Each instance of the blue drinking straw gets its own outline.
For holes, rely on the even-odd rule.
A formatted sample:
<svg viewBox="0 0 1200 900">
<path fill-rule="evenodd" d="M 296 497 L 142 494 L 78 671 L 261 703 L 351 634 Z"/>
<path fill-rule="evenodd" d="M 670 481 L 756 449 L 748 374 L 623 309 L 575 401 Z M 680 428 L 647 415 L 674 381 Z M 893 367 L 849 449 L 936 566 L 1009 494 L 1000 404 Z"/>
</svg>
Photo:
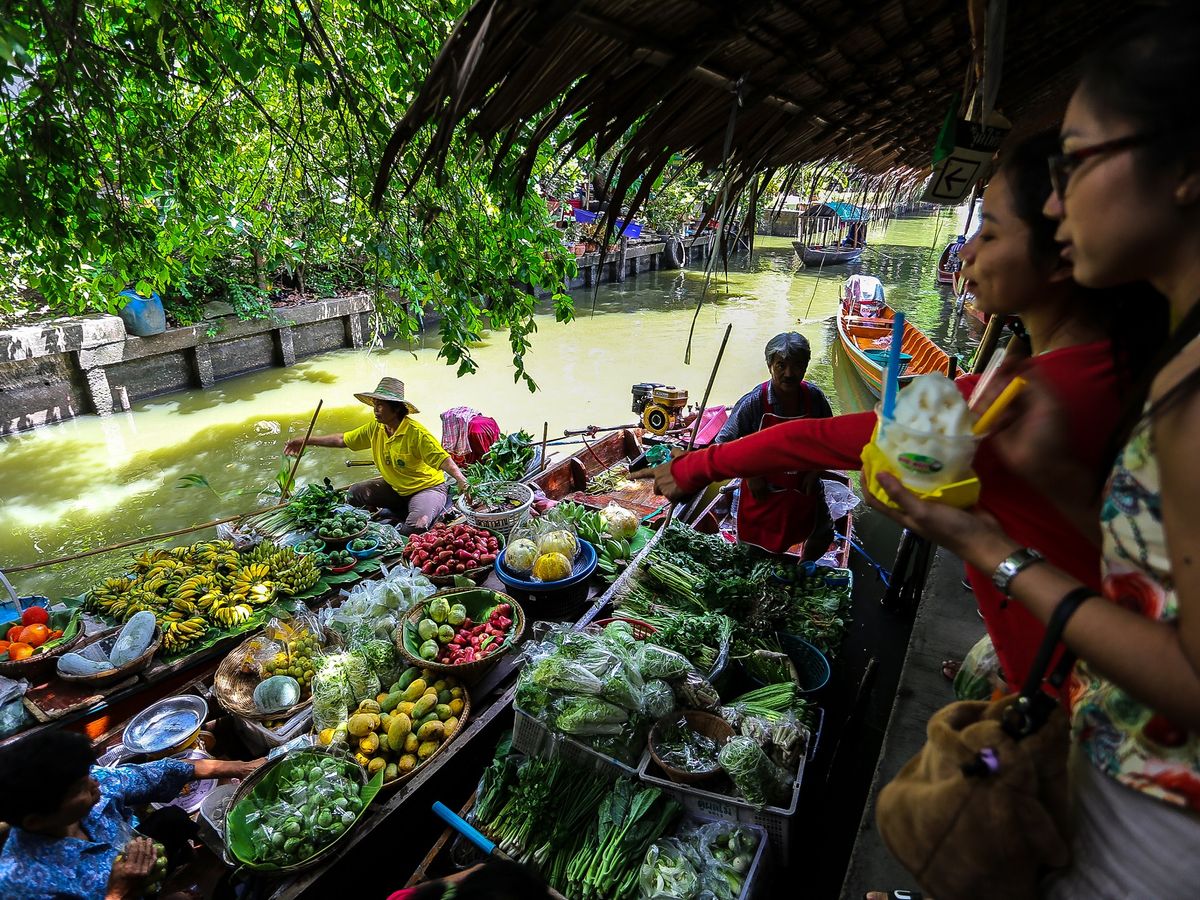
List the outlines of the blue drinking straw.
<svg viewBox="0 0 1200 900">
<path fill-rule="evenodd" d="M 890 421 L 894 419 L 896 399 L 898 392 L 898 383 L 905 318 L 903 312 L 896 312 L 893 321 L 892 341 L 889 351 L 883 388 L 882 411 L 884 418 Z"/>
</svg>

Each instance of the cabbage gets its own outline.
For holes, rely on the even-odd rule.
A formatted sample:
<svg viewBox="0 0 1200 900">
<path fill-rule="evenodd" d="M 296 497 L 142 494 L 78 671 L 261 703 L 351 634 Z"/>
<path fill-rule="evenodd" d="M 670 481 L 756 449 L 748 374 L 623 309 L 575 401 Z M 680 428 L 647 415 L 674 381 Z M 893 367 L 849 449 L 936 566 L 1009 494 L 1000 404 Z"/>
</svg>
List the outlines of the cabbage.
<svg viewBox="0 0 1200 900">
<path fill-rule="evenodd" d="M 504 565 L 513 572 L 524 574 L 531 572 L 533 568 L 538 555 L 538 549 L 532 540 L 522 538 L 515 541 L 508 547 L 504 557 Z"/>
<path fill-rule="evenodd" d="M 610 503 L 600 514 L 610 535 L 619 540 L 631 540 L 635 535 L 639 527 L 639 521 L 636 515 L 628 510 L 614 503 Z"/>
<path fill-rule="evenodd" d="M 568 531 L 562 529 L 548 532 L 540 537 L 538 541 L 538 550 L 543 556 L 556 553 L 560 554 L 569 561 L 574 559 L 578 548 L 578 544 L 575 535 Z"/>
</svg>

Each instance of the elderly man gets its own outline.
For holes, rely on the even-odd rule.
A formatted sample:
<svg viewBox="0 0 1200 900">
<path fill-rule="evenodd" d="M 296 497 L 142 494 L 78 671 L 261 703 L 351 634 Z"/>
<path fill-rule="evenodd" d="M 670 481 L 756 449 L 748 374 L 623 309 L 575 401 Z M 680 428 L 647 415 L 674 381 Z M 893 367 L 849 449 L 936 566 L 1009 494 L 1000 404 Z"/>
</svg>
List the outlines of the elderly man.
<svg viewBox="0 0 1200 900">
<path fill-rule="evenodd" d="M 814 473 L 795 472 L 769 478 L 751 478 L 743 481 L 734 498 L 733 513 L 737 523 L 739 541 L 756 545 L 771 552 L 782 553 L 795 544 L 808 541 L 804 555 L 806 559 L 818 559 L 828 546 L 829 518 L 819 480 Z M 729 442 L 790 419 L 831 417 L 832 410 L 823 392 L 804 378 L 812 355 L 808 339 L 798 332 L 778 334 L 767 343 L 765 354 L 770 379 L 749 392 L 737 402 L 729 419 L 713 443 Z"/>
<path fill-rule="evenodd" d="M 309 437 L 308 446 L 369 450 L 381 477 L 357 483 L 350 488 L 349 499 L 355 506 L 390 509 L 404 523 L 397 529 L 406 534 L 427 530 L 447 506 L 448 492 L 445 475 L 450 475 L 465 495 L 469 490 L 468 483 L 451 456 L 427 428 L 411 417 L 419 410 L 404 398 L 404 383 L 394 378 L 383 378 L 374 392 L 356 393 L 355 398 L 373 408 L 375 418 L 359 427 L 341 434 Z M 284 453 L 297 456 L 304 440 L 298 438 L 287 441 Z"/>
</svg>

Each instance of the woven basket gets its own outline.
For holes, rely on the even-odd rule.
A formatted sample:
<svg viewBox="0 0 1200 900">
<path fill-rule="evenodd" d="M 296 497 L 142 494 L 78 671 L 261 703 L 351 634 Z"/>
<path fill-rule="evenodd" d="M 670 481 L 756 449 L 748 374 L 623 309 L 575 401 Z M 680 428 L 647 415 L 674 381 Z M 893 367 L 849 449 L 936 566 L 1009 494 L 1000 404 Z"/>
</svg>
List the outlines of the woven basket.
<svg viewBox="0 0 1200 900">
<path fill-rule="evenodd" d="M 227 862 L 258 872 L 265 877 L 285 877 L 294 875 L 319 865 L 353 830 L 367 811 L 367 807 L 363 809 L 355 823 L 318 851 L 312 856 L 300 863 L 288 866 L 261 868 L 257 865 L 237 860 L 229 848 L 228 837 L 228 818 L 233 809 L 253 791 L 255 787 L 273 767 L 299 754 L 312 754 L 322 752 L 311 748 L 302 748 L 281 755 L 258 768 L 240 783 L 236 792 L 227 807 L 225 827 L 225 854 Z M 367 784 L 370 780 L 364 770 L 355 764 L 363 785 Z"/>
<path fill-rule="evenodd" d="M 260 681 L 259 677 L 241 671 L 241 665 L 246 658 L 253 655 L 250 645 L 253 641 L 267 642 L 272 641 L 260 632 L 248 638 L 227 654 L 218 666 L 213 681 L 214 695 L 220 705 L 227 711 L 248 720 L 261 722 L 288 718 L 311 704 L 311 694 L 289 708 L 268 713 L 262 713 L 253 702 L 253 693 Z M 338 644 L 337 635 L 327 629 L 324 633 L 325 647 Z"/>
<path fill-rule="evenodd" d="M 699 772 L 692 772 L 675 768 L 664 763 L 658 754 L 656 747 L 662 725 L 677 721 L 680 716 L 684 718 L 691 730 L 713 739 L 720 745 L 733 736 L 733 729 L 722 717 L 701 711 L 690 710 L 672 713 L 658 720 L 650 732 L 648 747 L 651 755 L 655 762 L 671 781 L 682 784 L 699 784 L 720 774 L 722 770 L 719 765 L 710 770 Z"/>
<path fill-rule="evenodd" d="M 464 685 L 463 692 L 463 699 L 464 703 L 462 711 L 458 718 L 458 724 L 454 733 L 450 738 L 442 742 L 436 751 L 409 772 L 399 776 L 395 779 L 384 782 L 381 791 L 390 791 L 395 789 L 418 773 L 433 760 L 443 753 L 463 732 L 465 726 L 469 719 L 471 710 L 471 704 L 469 692 Z"/>
<path fill-rule="evenodd" d="M 79 646 L 85 637 L 83 626 L 80 622 L 76 635 L 51 649 L 43 653 L 36 652 L 27 659 L 14 661 L 6 659 L 0 663 L 0 675 L 14 680 L 27 679 L 33 685 L 39 684 L 54 674 L 58 658 Z M 0 634 L 4 634 L 15 625 L 20 623 L 16 620 L 0 625 Z"/>
<path fill-rule="evenodd" d="M 519 482 L 490 482 L 479 485 L 478 490 L 486 490 L 493 494 L 512 500 L 520 501 L 519 505 L 510 509 L 497 512 L 487 512 L 475 510 L 466 502 L 466 498 L 461 496 L 456 499 L 455 506 L 469 524 L 497 532 L 506 537 L 511 530 L 526 518 L 534 499 L 534 490 L 527 485 Z"/>
<path fill-rule="evenodd" d="M 526 619 L 524 611 L 514 598 L 502 593 L 481 588 L 458 588 L 438 592 L 408 612 L 405 626 L 396 630 L 395 641 L 398 651 L 410 665 L 428 669 L 439 675 L 448 675 L 468 684 L 479 680 L 516 646 L 524 632 Z M 419 655 L 412 652 L 405 645 L 404 632 L 410 625 L 414 627 L 421 619 L 426 618 L 426 608 L 435 598 L 444 597 L 453 606 L 456 595 L 481 590 L 487 590 L 496 597 L 496 603 L 505 602 L 511 606 L 513 624 L 508 638 L 500 650 L 474 662 L 450 665 L 422 659 Z"/>
<path fill-rule="evenodd" d="M 100 688 L 120 681 L 147 668 L 151 663 L 154 655 L 161 646 L 163 634 L 156 624 L 151 643 L 143 653 L 125 665 L 92 675 L 82 675 L 57 672 L 57 677 L 67 683 L 89 684 Z M 84 639 L 78 646 L 79 650 L 110 638 L 114 638 L 122 631 L 119 626 Z"/>
<path fill-rule="evenodd" d="M 327 537 L 318 533 L 317 537 L 329 548 L 338 550 L 345 549 L 349 542 L 366 534 L 369 528 L 369 523 L 366 523 L 360 531 L 356 533 L 343 538 L 339 538 Z"/>
<path fill-rule="evenodd" d="M 428 580 L 436 586 L 452 588 L 456 586 L 456 578 L 461 577 L 469 579 L 478 585 L 483 583 L 494 569 L 494 563 L 488 564 L 459 573 L 445 576 L 425 575 Z M 498 538 L 498 554 L 505 548 L 507 540 L 505 534 L 495 529 L 484 528 Z M 406 564 L 408 557 L 404 557 Z"/>
</svg>

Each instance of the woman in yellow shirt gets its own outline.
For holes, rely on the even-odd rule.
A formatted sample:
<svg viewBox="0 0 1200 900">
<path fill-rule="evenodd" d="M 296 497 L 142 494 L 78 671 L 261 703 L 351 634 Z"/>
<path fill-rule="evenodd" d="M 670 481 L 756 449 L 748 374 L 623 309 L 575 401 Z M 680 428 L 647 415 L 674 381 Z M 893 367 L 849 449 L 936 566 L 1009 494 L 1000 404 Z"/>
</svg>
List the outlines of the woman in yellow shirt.
<svg viewBox="0 0 1200 900">
<path fill-rule="evenodd" d="M 404 521 L 399 531 L 410 533 L 427 529 L 447 505 L 448 491 L 445 474 L 450 474 L 464 494 L 469 490 L 466 479 L 450 455 L 428 429 L 410 416 L 419 411 L 404 399 L 404 383 L 394 378 L 383 378 L 374 392 L 354 394 L 356 398 L 374 408 L 374 420 L 345 433 L 310 437 L 307 446 L 369 450 L 382 476 L 354 484 L 349 491 L 350 502 L 357 506 L 388 509 Z M 285 446 L 285 455 L 298 455 L 303 439 L 291 439 Z"/>
</svg>

